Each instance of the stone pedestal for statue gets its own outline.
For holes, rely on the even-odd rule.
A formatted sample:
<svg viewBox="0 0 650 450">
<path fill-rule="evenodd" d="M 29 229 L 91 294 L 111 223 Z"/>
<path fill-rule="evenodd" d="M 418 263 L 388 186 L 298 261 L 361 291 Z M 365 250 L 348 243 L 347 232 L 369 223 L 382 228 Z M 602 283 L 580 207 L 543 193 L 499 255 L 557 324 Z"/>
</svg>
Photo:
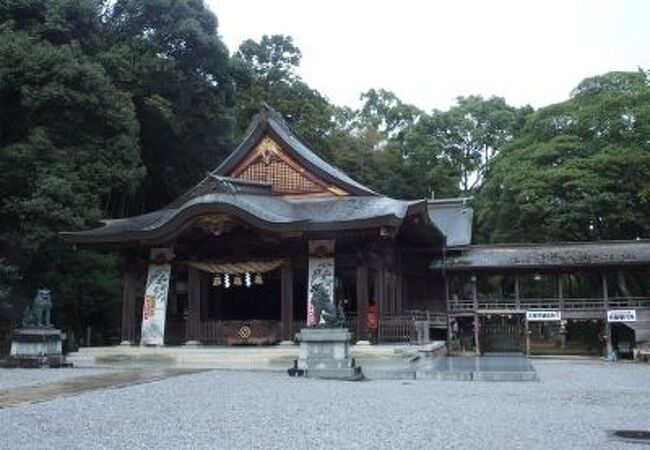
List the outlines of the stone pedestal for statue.
<svg viewBox="0 0 650 450">
<path fill-rule="evenodd" d="M 44 366 L 55 367 L 60 367 L 65 366 L 65 358 L 62 352 L 62 342 L 63 336 L 61 330 L 49 327 L 44 328 L 22 328 L 14 330 L 12 337 L 9 364 L 15 367 L 40 367 Z"/>
<path fill-rule="evenodd" d="M 296 366 L 288 371 L 292 375 L 303 374 L 308 377 L 328 379 L 353 380 L 362 380 L 363 376 L 361 369 L 349 355 L 349 346 L 352 335 L 346 328 L 304 328 L 295 336 L 299 342 L 299 356 Z"/>
</svg>

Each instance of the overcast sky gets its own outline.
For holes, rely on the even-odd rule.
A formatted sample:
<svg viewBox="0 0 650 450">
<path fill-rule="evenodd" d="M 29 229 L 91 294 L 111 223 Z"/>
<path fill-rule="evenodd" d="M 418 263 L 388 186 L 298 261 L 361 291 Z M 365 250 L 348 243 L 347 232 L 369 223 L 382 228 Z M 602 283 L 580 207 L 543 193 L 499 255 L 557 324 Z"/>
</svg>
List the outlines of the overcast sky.
<svg viewBox="0 0 650 450">
<path fill-rule="evenodd" d="M 448 108 L 457 96 L 475 94 L 503 96 L 512 105 L 530 104 L 537 107 L 564 100 L 579 81 L 586 77 L 614 70 L 650 69 L 650 0 L 450 0 L 446 1 L 422 0 L 205 0 L 219 20 L 219 32 L 232 53 L 247 38 L 259 40 L 263 34 L 284 34 L 292 36 L 303 54 L 300 73 L 304 80 L 338 105 L 357 106 L 360 93 L 371 88 L 384 88 L 395 92 L 402 100 L 426 110 Z"/>
</svg>

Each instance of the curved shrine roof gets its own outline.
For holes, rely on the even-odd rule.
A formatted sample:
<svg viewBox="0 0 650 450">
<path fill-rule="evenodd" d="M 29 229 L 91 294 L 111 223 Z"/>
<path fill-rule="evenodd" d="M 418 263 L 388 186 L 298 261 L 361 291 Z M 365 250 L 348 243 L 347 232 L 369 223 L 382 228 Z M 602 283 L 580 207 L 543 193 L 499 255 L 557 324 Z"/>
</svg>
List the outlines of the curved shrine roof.
<svg viewBox="0 0 650 450">
<path fill-rule="evenodd" d="M 242 193 L 213 192 L 194 197 L 179 207 L 163 209 L 142 215 L 128 218 L 104 221 L 105 226 L 85 231 L 60 233 L 65 240 L 77 243 L 115 243 L 139 240 L 160 239 L 172 234 L 197 218 L 205 215 L 222 213 L 232 215 L 254 227 L 270 231 L 331 231 L 384 226 L 399 227 L 407 216 L 418 215 L 428 221 L 426 200 L 406 201 L 377 196 L 318 197 L 294 199 L 277 196 Z M 432 223 L 430 228 L 437 234 L 441 234 Z"/>
<path fill-rule="evenodd" d="M 399 228 L 408 216 L 418 216 L 417 225 L 431 241 L 439 242 L 444 240 L 444 235 L 432 221 L 426 200 L 404 201 L 382 196 L 354 180 L 337 168 L 317 156 L 286 124 L 280 115 L 265 104 L 253 121 L 243 141 L 224 162 L 194 187 L 163 209 L 133 217 L 103 221 L 104 226 L 86 231 L 60 233 L 65 240 L 76 243 L 117 243 L 137 241 L 161 241 L 173 236 L 202 218 L 209 220 L 210 215 L 220 214 L 233 217 L 256 228 L 271 231 L 331 231 L 385 226 Z M 303 183 L 294 190 L 284 190 L 277 180 L 288 173 L 290 177 L 283 180 L 298 180 Z M 253 161 L 255 166 L 247 176 L 245 172 Z M 445 219 L 446 227 L 451 230 L 455 227 Z"/>
</svg>

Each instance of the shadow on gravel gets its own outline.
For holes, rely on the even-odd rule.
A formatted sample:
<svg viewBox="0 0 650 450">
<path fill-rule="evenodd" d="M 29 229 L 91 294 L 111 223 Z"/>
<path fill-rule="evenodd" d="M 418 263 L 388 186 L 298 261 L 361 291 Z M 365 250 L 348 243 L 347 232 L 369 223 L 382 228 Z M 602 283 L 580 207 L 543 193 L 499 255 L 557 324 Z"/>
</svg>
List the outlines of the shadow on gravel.
<svg viewBox="0 0 650 450">
<path fill-rule="evenodd" d="M 0 408 L 14 407 L 19 405 L 46 401 L 59 397 L 66 397 L 94 390 L 112 388 L 118 388 L 157 381 L 176 376 L 198 373 L 206 370 L 165 368 L 158 369 L 129 370 L 89 376 L 82 376 L 52 383 L 22 387 L 12 389 L 0 390 Z"/>
</svg>

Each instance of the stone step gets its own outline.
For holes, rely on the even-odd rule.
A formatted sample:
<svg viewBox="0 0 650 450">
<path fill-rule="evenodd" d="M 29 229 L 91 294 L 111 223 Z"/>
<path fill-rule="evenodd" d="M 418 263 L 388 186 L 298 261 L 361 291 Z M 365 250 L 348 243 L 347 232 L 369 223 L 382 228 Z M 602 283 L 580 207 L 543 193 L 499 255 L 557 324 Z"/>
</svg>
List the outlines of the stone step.
<svg viewBox="0 0 650 450">
<path fill-rule="evenodd" d="M 351 367 L 347 368 L 323 368 L 313 369 L 311 368 L 305 371 L 307 378 L 330 379 L 354 381 L 359 381 L 364 378 L 361 367 Z"/>
</svg>

